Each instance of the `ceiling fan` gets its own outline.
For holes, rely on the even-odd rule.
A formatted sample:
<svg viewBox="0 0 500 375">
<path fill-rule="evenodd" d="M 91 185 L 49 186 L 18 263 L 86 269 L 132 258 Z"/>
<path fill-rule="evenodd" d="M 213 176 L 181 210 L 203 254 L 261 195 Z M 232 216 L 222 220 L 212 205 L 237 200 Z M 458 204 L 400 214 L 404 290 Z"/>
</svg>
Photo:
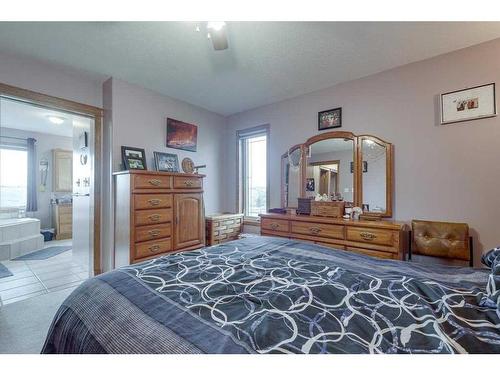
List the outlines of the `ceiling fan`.
<svg viewBox="0 0 500 375">
<path fill-rule="evenodd" d="M 224 50 L 228 48 L 228 44 L 226 23 L 223 21 L 208 21 L 206 24 L 207 38 L 211 40 L 213 45 L 214 50 Z M 200 31 L 200 27 L 199 24 L 196 28 L 196 31 Z"/>
</svg>

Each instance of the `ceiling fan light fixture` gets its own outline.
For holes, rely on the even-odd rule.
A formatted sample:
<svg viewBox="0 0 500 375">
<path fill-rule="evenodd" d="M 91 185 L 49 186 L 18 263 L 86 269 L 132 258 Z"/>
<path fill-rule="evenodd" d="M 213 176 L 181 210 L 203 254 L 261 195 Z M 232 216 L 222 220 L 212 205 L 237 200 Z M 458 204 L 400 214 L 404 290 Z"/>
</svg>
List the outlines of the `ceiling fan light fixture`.
<svg viewBox="0 0 500 375">
<path fill-rule="evenodd" d="M 207 29 L 208 33 L 207 37 L 212 40 L 212 43 L 215 50 L 224 50 L 228 48 L 228 42 L 226 30 L 226 26 L 225 22 L 221 21 L 208 21 L 207 24 Z"/>
</svg>

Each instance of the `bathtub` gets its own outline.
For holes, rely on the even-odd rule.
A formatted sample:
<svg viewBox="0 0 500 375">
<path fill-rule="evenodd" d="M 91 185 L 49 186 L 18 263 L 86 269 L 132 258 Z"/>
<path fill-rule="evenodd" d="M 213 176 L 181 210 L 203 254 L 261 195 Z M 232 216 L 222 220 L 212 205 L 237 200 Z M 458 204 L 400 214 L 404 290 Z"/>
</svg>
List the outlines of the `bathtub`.
<svg viewBox="0 0 500 375">
<path fill-rule="evenodd" d="M 5 218 L 0 220 L 0 261 L 13 259 L 20 256 L 30 253 L 43 248 L 44 244 L 44 238 L 40 231 L 40 220 L 33 218 Z"/>
</svg>

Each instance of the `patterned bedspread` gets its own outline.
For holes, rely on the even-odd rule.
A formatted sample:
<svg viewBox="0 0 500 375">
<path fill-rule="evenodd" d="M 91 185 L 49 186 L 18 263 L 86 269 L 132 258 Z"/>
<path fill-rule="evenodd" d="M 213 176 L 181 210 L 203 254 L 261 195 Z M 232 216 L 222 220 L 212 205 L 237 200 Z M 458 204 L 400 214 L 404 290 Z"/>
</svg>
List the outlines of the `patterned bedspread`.
<svg viewBox="0 0 500 375">
<path fill-rule="evenodd" d="M 488 272 L 463 268 L 421 265 L 398 261 L 382 260 L 292 240 L 262 237 L 254 237 L 193 251 L 177 253 L 112 271 L 86 281 L 69 296 L 57 312 L 44 345 L 42 353 L 463 353 L 467 352 L 500 353 L 500 311 L 494 307 L 485 307 L 480 303 L 484 296 Z"/>
</svg>

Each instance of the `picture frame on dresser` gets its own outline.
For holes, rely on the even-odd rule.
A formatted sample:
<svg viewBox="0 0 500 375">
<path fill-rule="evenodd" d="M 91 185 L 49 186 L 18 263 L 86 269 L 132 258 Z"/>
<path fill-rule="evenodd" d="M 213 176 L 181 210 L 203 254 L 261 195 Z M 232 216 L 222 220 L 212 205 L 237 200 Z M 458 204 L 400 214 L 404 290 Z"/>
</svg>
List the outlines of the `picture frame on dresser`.
<svg viewBox="0 0 500 375">
<path fill-rule="evenodd" d="M 166 153 L 154 151 L 155 168 L 157 171 L 168 172 L 179 172 L 179 163 L 177 154 Z"/>
<path fill-rule="evenodd" d="M 147 170 L 147 167 L 145 149 L 127 146 L 121 146 L 122 159 L 123 165 L 126 170 Z"/>
</svg>

